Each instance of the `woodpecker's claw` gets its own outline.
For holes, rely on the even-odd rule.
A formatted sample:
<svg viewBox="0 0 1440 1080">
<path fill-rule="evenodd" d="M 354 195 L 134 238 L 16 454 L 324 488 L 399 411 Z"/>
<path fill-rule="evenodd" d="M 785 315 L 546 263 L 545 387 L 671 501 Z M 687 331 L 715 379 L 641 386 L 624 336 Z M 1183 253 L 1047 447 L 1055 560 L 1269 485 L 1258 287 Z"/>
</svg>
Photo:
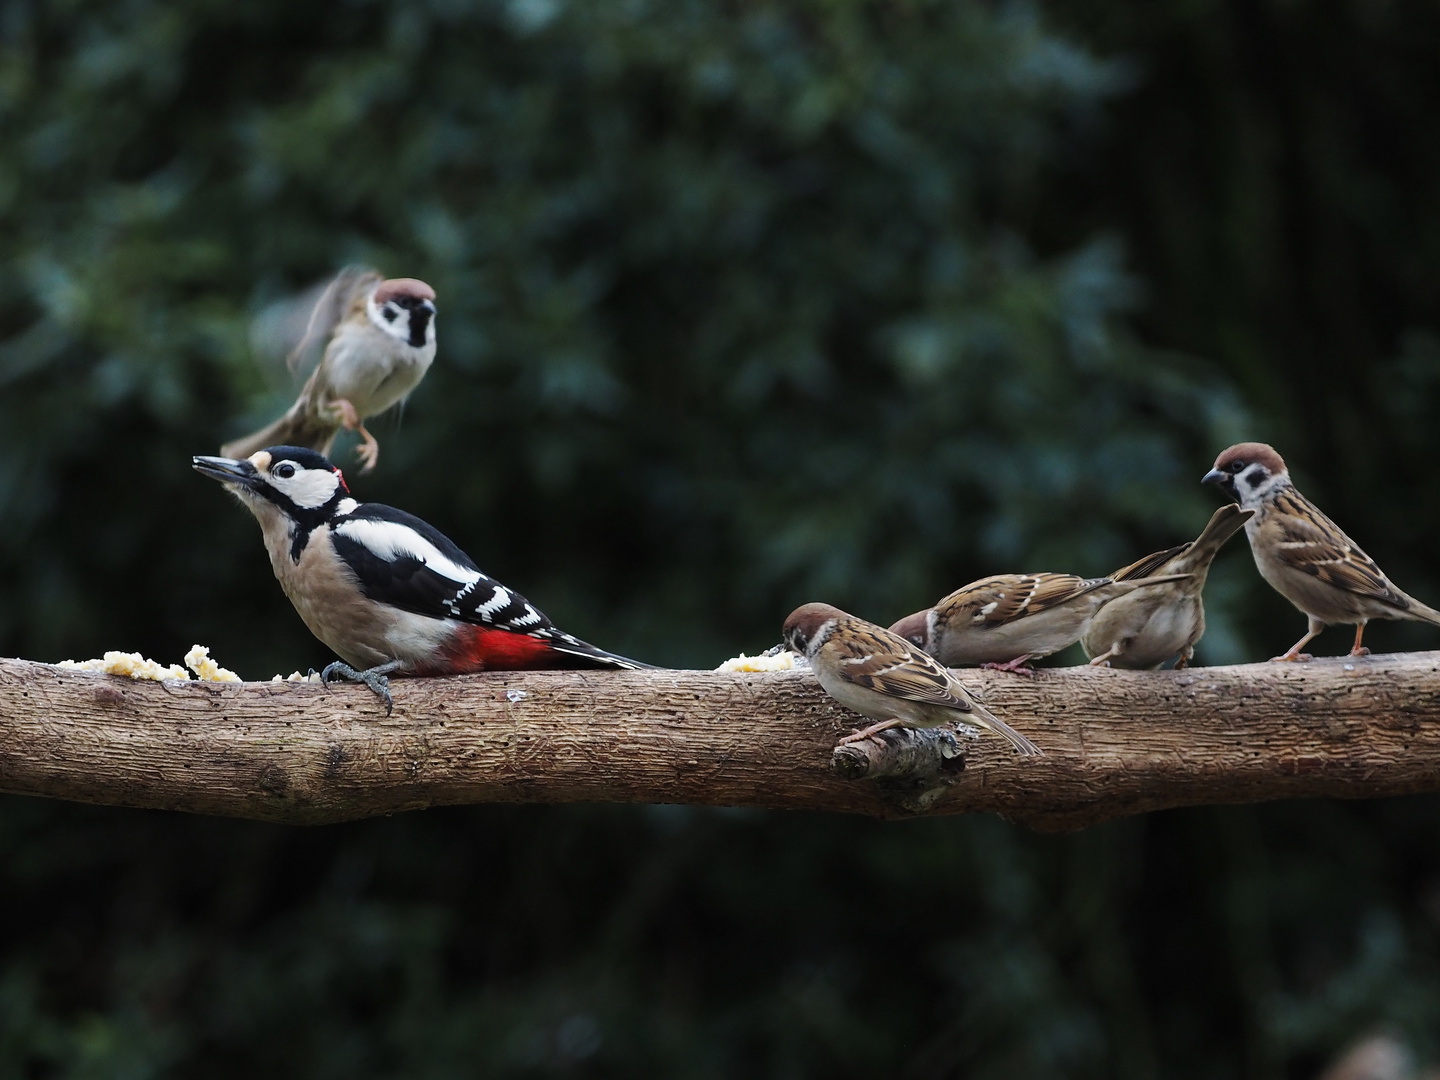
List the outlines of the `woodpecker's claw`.
<svg viewBox="0 0 1440 1080">
<path fill-rule="evenodd" d="M 395 670 L 400 664 L 396 661 L 361 671 L 341 662 L 337 661 L 330 664 L 321 672 L 322 683 L 328 688 L 329 680 L 336 678 L 364 684 L 386 704 L 386 717 L 393 713 L 393 699 L 390 693 L 387 672 Z"/>
</svg>

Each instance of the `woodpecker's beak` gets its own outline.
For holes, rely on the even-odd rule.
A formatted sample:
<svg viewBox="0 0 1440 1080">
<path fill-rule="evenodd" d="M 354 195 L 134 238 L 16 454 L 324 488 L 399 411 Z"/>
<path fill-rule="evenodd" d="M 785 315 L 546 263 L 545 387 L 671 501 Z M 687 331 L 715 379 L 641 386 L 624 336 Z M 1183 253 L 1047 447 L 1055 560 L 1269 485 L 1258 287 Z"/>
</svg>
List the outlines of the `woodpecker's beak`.
<svg viewBox="0 0 1440 1080">
<path fill-rule="evenodd" d="M 1222 483 L 1229 478 L 1229 474 L 1218 469 L 1211 469 L 1202 479 L 1202 483 L 1209 484 L 1215 484 Z"/>
<path fill-rule="evenodd" d="M 259 482 L 259 474 L 255 466 L 248 460 L 238 460 L 221 457 L 201 456 L 192 456 L 192 466 L 197 472 L 227 484 L 249 490 L 256 488 Z"/>
</svg>

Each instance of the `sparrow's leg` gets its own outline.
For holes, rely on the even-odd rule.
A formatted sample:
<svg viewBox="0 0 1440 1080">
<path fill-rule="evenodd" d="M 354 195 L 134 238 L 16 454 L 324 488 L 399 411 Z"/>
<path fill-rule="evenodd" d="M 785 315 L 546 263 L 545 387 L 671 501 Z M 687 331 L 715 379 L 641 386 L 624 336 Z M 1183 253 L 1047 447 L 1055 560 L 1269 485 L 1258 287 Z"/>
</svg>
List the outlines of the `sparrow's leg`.
<svg viewBox="0 0 1440 1080">
<path fill-rule="evenodd" d="M 327 686 L 331 679 L 343 679 L 364 684 L 386 704 L 386 716 L 392 715 L 393 707 L 393 700 L 389 690 L 387 674 L 401 666 L 403 661 L 395 660 L 384 664 L 361 671 L 339 661 L 329 664 L 321 673 L 321 683 Z"/>
<path fill-rule="evenodd" d="M 367 473 L 373 470 L 378 461 L 378 442 L 365 428 L 356 408 L 347 398 L 336 398 L 331 404 L 338 416 L 341 426 L 347 430 L 356 431 L 364 441 L 356 449 L 356 454 L 362 463 L 361 472 Z"/>
<path fill-rule="evenodd" d="M 1364 629 L 1366 624 L 1363 622 L 1357 624 L 1355 641 L 1349 655 L 1353 657 L 1365 656 L 1370 654 L 1370 650 L 1361 644 Z"/>
<path fill-rule="evenodd" d="M 1181 670 L 1187 667 L 1194 654 L 1194 647 L 1187 645 L 1182 651 L 1174 666 L 1174 670 Z"/>
<path fill-rule="evenodd" d="M 1035 670 L 1028 666 L 1027 662 L 1033 654 L 1024 654 L 1007 662 L 1001 663 L 986 663 L 979 665 L 982 669 L 1008 672 L 1025 675 L 1032 675 L 1036 674 Z"/>
<path fill-rule="evenodd" d="M 838 745 L 846 745 L 866 739 L 882 731 L 899 726 L 904 726 L 904 721 L 898 718 L 892 718 L 885 721 L 874 724 L 862 730 L 858 730 L 840 740 Z"/>
<path fill-rule="evenodd" d="M 1122 647 L 1121 643 L 1117 642 L 1109 650 L 1090 659 L 1089 666 L 1107 666 L 1110 659 L 1120 654 Z"/>
<path fill-rule="evenodd" d="M 1309 654 L 1301 653 L 1301 649 L 1324 629 L 1326 624 L 1313 617 L 1309 617 L 1308 632 L 1293 646 L 1284 655 L 1273 657 L 1272 661 L 1284 662 L 1307 661 L 1312 658 Z"/>
<path fill-rule="evenodd" d="M 357 424 L 356 429 L 363 439 L 363 443 L 356 448 L 356 455 L 362 462 L 361 473 L 367 473 L 373 470 L 378 460 L 378 441 L 364 428 L 363 424 Z"/>
</svg>

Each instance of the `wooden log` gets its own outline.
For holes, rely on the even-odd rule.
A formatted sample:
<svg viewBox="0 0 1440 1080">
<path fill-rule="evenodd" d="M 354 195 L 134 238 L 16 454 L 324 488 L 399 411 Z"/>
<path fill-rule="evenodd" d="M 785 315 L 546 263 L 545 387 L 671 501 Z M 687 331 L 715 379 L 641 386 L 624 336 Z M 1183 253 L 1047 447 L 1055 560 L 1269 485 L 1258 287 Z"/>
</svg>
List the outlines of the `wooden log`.
<svg viewBox="0 0 1440 1080">
<path fill-rule="evenodd" d="M 961 678 L 984 692 L 987 705 L 1044 749 L 1042 758 L 1020 759 L 999 738 L 959 739 L 963 760 L 945 756 L 946 736 L 901 734 L 857 751 L 870 778 L 848 779 L 835 745 L 860 719 L 830 700 L 806 671 L 729 675 L 698 671 L 507 672 L 442 679 L 393 680 L 393 717 L 363 687 L 276 683 L 143 682 L 0 659 L 0 791 L 112 805 L 159 808 L 300 824 L 335 822 L 431 806 L 491 802 L 657 802 L 841 811 L 887 817 L 986 811 L 1044 830 L 1070 830 L 1115 817 L 1169 807 L 1321 796 L 1371 797 L 1440 790 L 1440 652 L 1156 672 L 1127 672 L 1085 667 L 1041 670 L 1035 677 L 966 670 Z"/>
</svg>

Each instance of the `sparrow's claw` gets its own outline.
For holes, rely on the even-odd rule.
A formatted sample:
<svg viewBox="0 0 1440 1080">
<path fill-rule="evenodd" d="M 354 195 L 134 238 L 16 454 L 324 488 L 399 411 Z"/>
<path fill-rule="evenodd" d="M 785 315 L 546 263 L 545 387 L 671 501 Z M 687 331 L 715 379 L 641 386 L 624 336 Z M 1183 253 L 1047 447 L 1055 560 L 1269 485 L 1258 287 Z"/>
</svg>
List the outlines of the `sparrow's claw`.
<svg viewBox="0 0 1440 1080">
<path fill-rule="evenodd" d="M 865 740 L 876 735 L 880 732 L 898 726 L 903 726 L 903 722 L 897 717 L 871 725 L 863 730 L 858 729 L 840 740 L 838 745 L 846 745 Z"/>
<path fill-rule="evenodd" d="M 336 398 L 331 403 L 331 407 L 334 411 L 342 427 L 349 431 L 361 427 L 361 419 L 354 405 L 346 398 Z"/>
<path fill-rule="evenodd" d="M 357 425 L 356 429 L 364 440 L 356 449 L 356 456 L 362 461 L 361 472 L 367 473 L 373 470 L 378 461 L 379 443 L 362 425 Z"/>
<path fill-rule="evenodd" d="M 1371 651 L 1368 647 L 1360 646 L 1360 647 L 1352 649 L 1349 654 L 1352 657 L 1362 657 L 1370 655 Z"/>
<path fill-rule="evenodd" d="M 393 707 L 393 699 L 390 693 L 387 673 L 398 668 L 401 662 L 395 661 L 365 670 L 358 670 L 345 663 L 337 661 L 330 664 L 321 672 L 321 681 L 327 688 L 331 679 L 340 679 L 364 684 L 386 704 L 386 716 L 392 715 Z"/>
<path fill-rule="evenodd" d="M 980 665 L 981 669 L 1001 671 L 1029 676 L 1034 676 L 1037 672 L 1027 664 L 1031 654 L 1025 654 L 1003 663 L 985 663 Z"/>
<path fill-rule="evenodd" d="M 1280 656 L 1272 657 L 1270 662 L 1310 662 L 1313 658 L 1312 654 L 1296 652 L 1292 652 Z"/>
</svg>

